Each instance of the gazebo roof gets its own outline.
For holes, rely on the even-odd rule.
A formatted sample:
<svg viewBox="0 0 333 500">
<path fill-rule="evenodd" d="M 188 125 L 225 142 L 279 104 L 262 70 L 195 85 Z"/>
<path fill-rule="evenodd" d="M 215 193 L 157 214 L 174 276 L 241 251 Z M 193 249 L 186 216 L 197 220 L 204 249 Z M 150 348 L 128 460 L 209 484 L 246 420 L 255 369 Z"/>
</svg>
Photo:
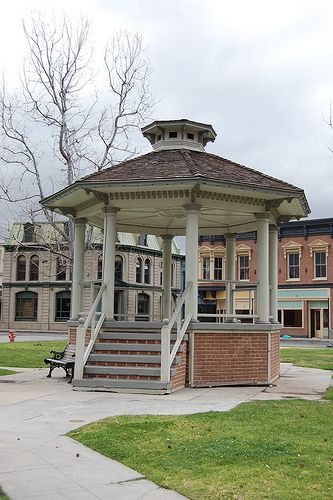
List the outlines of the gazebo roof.
<svg viewBox="0 0 333 500">
<path fill-rule="evenodd" d="M 307 216 L 310 210 L 303 190 L 286 182 L 267 175 L 245 166 L 204 151 L 205 142 L 214 140 L 216 134 L 211 126 L 186 120 L 155 121 L 143 129 L 143 133 L 150 141 L 155 149 L 153 152 L 134 158 L 98 172 L 88 175 L 62 190 L 42 200 L 42 204 L 52 210 L 63 214 L 85 219 L 94 226 L 103 227 L 103 208 L 107 205 L 118 209 L 117 218 L 117 231 L 161 235 L 165 234 L 176 235 L 185 234 L 186 220 L 186 212 L 190 205 L 195 206 L 199 209 L 199 234 L 223 234 L 227 232 L 242 232 L 255 229 L 258 214 L 268 214 L 271 224 Z"/>
<path fill-rule="evenodd" d="M 184 180 L 203 179 L 239 184 L 256 187 L 288 190 L 301 194 L 303 190 L 286 182 L 267 175 L 248 167 L 210 153 L 183 149 L 163 150 L 149 153 L 89 175 L 77 182 L 115 182 L 120 182 L 174 180 Z"/>
</svg>

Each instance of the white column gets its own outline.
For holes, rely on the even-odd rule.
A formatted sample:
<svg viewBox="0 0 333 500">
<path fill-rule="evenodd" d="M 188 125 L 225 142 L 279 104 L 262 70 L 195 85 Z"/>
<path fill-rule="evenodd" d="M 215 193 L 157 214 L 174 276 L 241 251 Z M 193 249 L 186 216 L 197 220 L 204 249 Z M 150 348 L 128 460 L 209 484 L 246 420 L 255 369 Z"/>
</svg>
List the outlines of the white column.
<svg viewBox="0 0 333 500">
<path fill-rule="evenodd" d="M 236 270 L 235 266 L 236 260 L 236 234 L 232 233 L 225 234 L 226 240 L 226 266 L 225 279 L 228 281 L 235 281 L 236 277 Z M 226 310 L 227 314 L 234 314 L 234 298 L 233 291 L 235 288 L 235 284 L 227 284 L 226 289 Z M 228 317 L 227 321 L 230 320 Z"/>
<path fill-rule="evenodd" d="M 163 289 L 162 294 L 162 312 L 163 318 L 167 318 L 170 319 L 171 313 L 171 291 L 172 285 L 171 281 L 172 251 L 172 242 L 173 236 L 169 235 L 163 235 L 162 238 L 163 263 L 162 272 L 162 285 Z"/>
<path fill-rule="evenodd" d="M 273 225 L 269 225 L 269 273 L 270 295 L 270 314 L 272 323 L 278 323 L 278 235 L 277 226 Z"/>
<path fill-rule="evenodd" d="M 77 319 L 80 311 L 82 313 L 83 301 L 83 291 L 84 269 L 85 240 L 86 219 L 74 219 L 74 237 L 73 260 L 72 286 L 71 297 L 71 319 Z"/>
<path fill-rule="evenodd" d="M 269 323 L 270 296 L 269 291 L 269 214 L 257 214 L 257 250 L 256 261 L 258 286 L 257 293 L 257 313 L 259 316 L 258 323 Z"/>
<path fill-rule="evenodd" d="M 117 232 L 116 234 L 116 215 L 118 208 L 106 206 L 104 209 L 104 232 L 103 255 L 103 282 L 106 286 L 103 296 L 102 305 L 102 309 L 107 319 L 114 319 L 114 306 L 115 264 L 115 249 Z"/>
<path fill-rule="evenodd" d="M 199 216 L 199 212 L 200 206 L 194 203 L 183 207 L 187 210 L 186 223 L 186 251 L 185 274 L 185 280 L 187 284 L 190 280 L 193 284 L 190 290 L 188 301 L 186 302 L 185 313 L 185 318 L 190 313 L 192 313 L 192 320 L 196 321 L 198 312 L 198 250 Z"/>
</svg>

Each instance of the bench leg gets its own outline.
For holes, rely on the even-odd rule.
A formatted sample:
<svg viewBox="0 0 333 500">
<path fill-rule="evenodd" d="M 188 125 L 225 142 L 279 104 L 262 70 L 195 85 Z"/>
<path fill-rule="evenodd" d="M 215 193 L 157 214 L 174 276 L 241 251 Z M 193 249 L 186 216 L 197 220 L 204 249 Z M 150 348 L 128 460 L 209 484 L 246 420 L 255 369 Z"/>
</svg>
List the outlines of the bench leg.
<svg viewBox="0 0 333 500">
<path fill-rule="evenodd" d="M 56 366 L 53 366 L 50 364 L 49 372 L 47 376 L 45 377 L 50 378 L 53 371 L 55 367 Z"/>
</svg>

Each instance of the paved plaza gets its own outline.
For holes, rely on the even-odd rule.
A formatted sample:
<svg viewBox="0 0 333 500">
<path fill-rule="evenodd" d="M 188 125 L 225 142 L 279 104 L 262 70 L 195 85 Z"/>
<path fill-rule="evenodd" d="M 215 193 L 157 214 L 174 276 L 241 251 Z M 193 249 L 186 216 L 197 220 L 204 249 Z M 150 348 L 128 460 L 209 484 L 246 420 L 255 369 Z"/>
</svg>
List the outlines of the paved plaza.
<svg viewBox="0 0 333 500">
<path fill-rule="evenodd" d="M 111 415 L 140 414 L 170 415 L 212 411 L 227 411 L 244 402 L 262 400 L 299 398 L 313 400 L 319 400 L 331 382 L 331 371 L 295 367 L 290 364 L 281 364 L 282 376 L 273 387 L 229 387 L 194 389 L 186 388 L 167 396 L 74 391 L 63 376 L 63 370 L 55 370 L 53 379 L 46 379 L 47 369 L 17 369 L 21 373 L 0 377 L 0 483 L 12 500 L 46 499 L 50 500 L 71 499 L 90 500 L 97 499 L 152 500 L 185 498 L 174 492 L 163 489 L 145 479 L 142 475 L 79 444 L 64 435 L 70 430 Z"/>
</svg>

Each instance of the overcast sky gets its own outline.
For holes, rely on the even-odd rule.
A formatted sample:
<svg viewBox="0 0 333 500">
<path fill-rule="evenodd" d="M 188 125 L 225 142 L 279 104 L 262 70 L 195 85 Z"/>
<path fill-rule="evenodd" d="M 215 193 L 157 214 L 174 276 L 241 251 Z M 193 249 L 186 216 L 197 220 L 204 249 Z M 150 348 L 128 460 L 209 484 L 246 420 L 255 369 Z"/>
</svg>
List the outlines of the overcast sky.
<svg viewBox="0 0 333 500">
<path fill-rule="evenodd" d="M 292 183 L 305 190 L 312 212 L 311 217 L 333 217 L 333 156 L 328 149 L 333 134 L 325 121 L 329 118 L 330 104 L 333 99 L 333 2 L 329 0 L 308 1 L 210 0 L 60 0 L 55 1 L 15 0 L 3 2 L 0 23 L 0 67 L 10 85 L 15 86 L 24 52 L 24 42 L 21 30 L 21 19 L 33 9 L 50 6 L 57 12 L 75 16 L 83 15 L 91 18 L 92 24 L 91 38 L 98 48 L 115 29 L 126 29 L 142 33 L 153 68 L 152 89 L 160 99 L 154 114 L 155 119 L 173 119 L 186 118 L 212 124 L 217 133 L 217 139 L 207 150 Z M 150 150 L 148 142 L 146 151 Z"/>
</svg>

